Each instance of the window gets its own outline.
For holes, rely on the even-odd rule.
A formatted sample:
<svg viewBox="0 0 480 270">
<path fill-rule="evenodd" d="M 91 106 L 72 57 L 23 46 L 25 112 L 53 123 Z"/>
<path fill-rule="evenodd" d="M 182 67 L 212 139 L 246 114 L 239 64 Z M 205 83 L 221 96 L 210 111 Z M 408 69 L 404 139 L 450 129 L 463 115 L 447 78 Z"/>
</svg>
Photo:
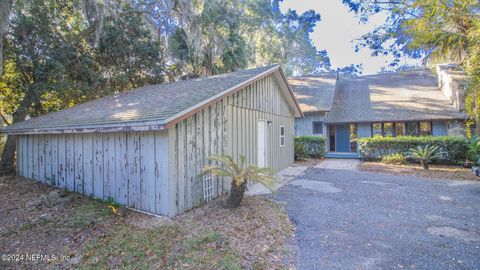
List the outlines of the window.
<svg viewBox="0 0 480 270">
<path fill-rule="evenodd" d="M 415 122 L 409 122 L 411 123 L 406 123 L 406 135 L 411 136 L 418 136 L 419 134 L 419 123 Z"/>
<path fill-rule="evenodd" d="M 383 123 L 383 135 L 386 136 L 392 136 L 396 135 L 394 133 L 394 124 L 391 122 L 387 123 Z"/>
<path fill-rule="evenodd" d="M 429 122 L 420 122 L 420 135 L 423 136 L 430 136 L 432 132 L 431 131 L 431 123 Z"/>
<path fill-rule="evenodd" d="M 355 124 L 350 124 L 350 152 L 356 152 L 357 150 L 357 125 Z"/>
<path fill-rule="evenodd" d="M 382 123 L 373 123 L 372 126 L 372 136 L 381 136 L 383 135 L 382 128 Z"/>
<path fill-rule="evenodd" d="M 280 126 L 280 145 L 281 147 L 285 146 L 285 126 Z"/>
<path fill-rule="evenodd" d="M 203 176 L 203 180 L 204 198 L 205 202 L 209 202 L 213 199 L 214 193 L 214 183 L 213 178 L 211 174 L 206 174 Z"/>
<path fill-rule="evenodd" d="M 398 136 L 404 136 L 405 134 L 405 123 L 396 123 L 395 126 L 395 135 Z"/>
<path fill-rule="evenodd" d="M 313 128 L 313 134 L 323 134 L 323 121 L 314 121 L 312 122 Z"/>
</svg>

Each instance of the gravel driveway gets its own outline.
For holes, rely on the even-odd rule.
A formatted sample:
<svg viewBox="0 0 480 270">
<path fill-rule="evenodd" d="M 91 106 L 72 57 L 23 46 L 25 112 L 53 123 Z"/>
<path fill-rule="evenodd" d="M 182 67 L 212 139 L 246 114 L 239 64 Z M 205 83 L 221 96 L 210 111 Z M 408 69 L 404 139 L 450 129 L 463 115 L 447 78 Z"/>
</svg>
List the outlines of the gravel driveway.
<svg viewBox="0 0 480 270">
<path fill-rule="evenodd" d="M 480 269 L 480 182 L 437 180 L 380 174 L 351 170 L 320 168 L 311 168 L 278 191 L 276 199 L 286 202 L 286 210 L 297 228 L 295 241 L 298 269 Z"/>
</svg>

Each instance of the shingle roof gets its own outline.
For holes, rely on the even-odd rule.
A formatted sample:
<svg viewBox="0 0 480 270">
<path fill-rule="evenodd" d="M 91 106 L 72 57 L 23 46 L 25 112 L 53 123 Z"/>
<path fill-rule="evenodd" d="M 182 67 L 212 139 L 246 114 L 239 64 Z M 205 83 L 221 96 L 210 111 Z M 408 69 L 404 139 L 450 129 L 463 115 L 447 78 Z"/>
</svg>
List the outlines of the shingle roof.
<svg viewBox="0 0 480 270">
<path fill-rule="evenodd" d="M 213 97 L 224 94 L 224 92 L 233 91 L 257 78 L 281 70 L 278 65 L 258 68 L 217 75 L 209 77 L 147 86 L 119 94 L 109 96 L 75 106 L 61 111 L 48 114 L 6 127 L 0 132 L 16 132 L 20 133 L 27 130 L 34 131 L 72 129 L 78 129 L 95 126 L 108 126 L 113 129 L 143 123 L 162 125 L 193 108 L 206 102 Z"/>
<path fill-rule="evenodd" d="M 341 77 L 338 81 L 331 112 L 327 115 L 327 122 L 334 123 L 361 122 L 390 121 L 462 119 L 466 118 L 465 114 L 456 110 L 440 90 L 437 85 L 436 77 L 430 72 L 426 70 L 392 73 L 386 73 L 374 75 L 357 77 Z"/>
<path fill-rule="evenodd" d="M 331 109 L 336 81 L 337 73 L 328 73 L 316 76 L 294 77 L 287 79 L 303 112 L 307 112 L 330 111 Z"/>
</svg>

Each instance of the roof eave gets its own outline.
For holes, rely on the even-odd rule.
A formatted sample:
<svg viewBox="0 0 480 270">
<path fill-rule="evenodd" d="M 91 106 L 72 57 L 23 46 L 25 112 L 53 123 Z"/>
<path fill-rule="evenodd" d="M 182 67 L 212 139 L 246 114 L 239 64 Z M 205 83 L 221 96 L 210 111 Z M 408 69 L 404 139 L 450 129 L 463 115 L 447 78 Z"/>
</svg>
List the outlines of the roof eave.
<svg viewBox="0 0 480 270">
<path fill-rule="evenodd" d="M 440 121 L 461 120 L 467 120 L 467 116 L 463 117 L 454 117 L 432 118 L 421 118 L 399 119 L 388 119 L 362 120 L 337 120 L 333 121 L 326 119 L 325 122 L 327 124 L 338 124 L 359 123 L 369 123 L 390 122 L 404 122 L 425 121 Z"/>
<path fill-rule="evenodd" d="M 43 134 L 57 134 L 80 133 L 114 132 L 127 131 L 156 131 L 165 129 L 165 126 L 162 122 L 164 121 L 144 121 L 140 122 L 127 122 L 106 124 L 90 125 L 62 126 L 58 127 L 42 128 L 9 129 L 8 127 L 0 129 L 0 134 L 13 135 Z"/>
</svg>

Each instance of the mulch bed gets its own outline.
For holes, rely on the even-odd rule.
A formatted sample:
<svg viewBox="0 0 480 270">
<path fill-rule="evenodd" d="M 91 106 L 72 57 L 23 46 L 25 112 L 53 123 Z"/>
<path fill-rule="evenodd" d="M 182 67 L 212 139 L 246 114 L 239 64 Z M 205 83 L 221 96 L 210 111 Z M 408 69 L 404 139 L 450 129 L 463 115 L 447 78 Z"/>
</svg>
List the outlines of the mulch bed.
<svg viewBox="0 0 480 270">
<path fill-rule="evenodd" d="M 398 165 L 387 164 L 376 162 L 364 162 L 360 164 L 359 169 L 365 171 L 380 173 L 385 173 L 399 175 L 407 175 L 420 177 L 440 179 L 457 180 L 466 180 L 479 181 L 480 177 L 477 177 L 473 174 L 471 169 L 467 169 L 459 166 L 435 165 L 429 165 L 429 170 L 424 170 L 421 166 L 416 164 Z"/>
<path fill-rule="evenodd" d="M 220 199 L 171 219 L 164 217 L 154 217 L 123 208 L 117 208 L 104 202 L 57 189 L 19 177 L 0 177 L 0 254 L 55 255 L 48 260 L 43 258 L 34 262 L 23 259 L 16 261 L 0 260 L 0 269 L 31 268 L 107 268 L 194 269 L 207 269 L 212 267 L 220 269 L 274 269 L 291 267 L 292 263 L 287 244 L 293 233 L 293 227 L 281 205 L 262 197 L 245 197 L 241 207 L 235 210 L 225 209 Z"/>
</svg>

